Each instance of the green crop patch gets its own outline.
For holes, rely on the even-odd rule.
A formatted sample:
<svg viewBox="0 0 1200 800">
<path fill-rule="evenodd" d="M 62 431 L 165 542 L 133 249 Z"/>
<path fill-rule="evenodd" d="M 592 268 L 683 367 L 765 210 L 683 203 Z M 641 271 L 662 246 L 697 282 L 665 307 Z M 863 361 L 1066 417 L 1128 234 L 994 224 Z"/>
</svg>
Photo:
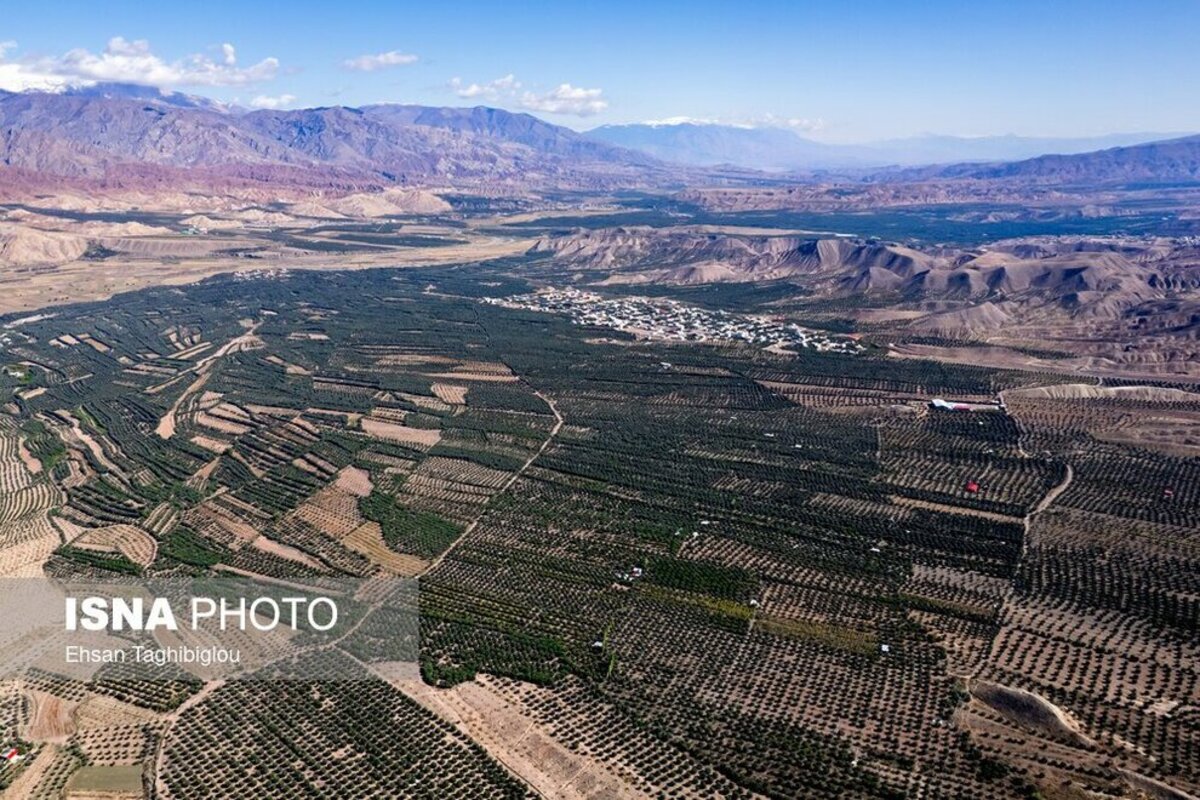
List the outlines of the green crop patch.
<svg viewBox="0 0 1200 800">
<path fill-rule="evenodd" d="M 225 549 L 205 539 L 190 529 L 183 526 L 177 526 L 161 540 L 158 554 L 195 567 L 212 567 L 228 556 Z"/>
<path fill-rule="evenodd" d="M 754 591 L 756 583 L 753 575 L 744 569 L 677 558 L 657 558 L 647 562 L 646 572 L 649 580 L 668 589 L 677 589 L 689 592 L 700 593 L 727 600 L 742 601 L 749 599 Z"/>
<path fill-rule="evenodd" d="M 788 637 L 858 654 L 869 655 L 879 651 L 879 641 L 876 635 L 858 630 L 807 620 L 789 619 L 764 615 L 755 620 L 756 629 L 775 635 Z"/>
<path fill-rule="evenodd" d="M 460 527 L 432 512 L 411 510 L 400 505 L 390 496 L 377 491 L 359 500 L 359 509 L 364 517 L 379 524 L 385 541 L 395 550 L 414 554 L 427 558 L 435 558 L 448 548 L 462 532 Z"/>
<path fill-rule="evenodd" d="M 121 554 L 95 551 L 68 546 L 62 546 L 54 554 L 67 560 L 83 566 L 103 571 L 131 575 L 139 575 L 143 572 L 141 567 Z"/>
</svg>

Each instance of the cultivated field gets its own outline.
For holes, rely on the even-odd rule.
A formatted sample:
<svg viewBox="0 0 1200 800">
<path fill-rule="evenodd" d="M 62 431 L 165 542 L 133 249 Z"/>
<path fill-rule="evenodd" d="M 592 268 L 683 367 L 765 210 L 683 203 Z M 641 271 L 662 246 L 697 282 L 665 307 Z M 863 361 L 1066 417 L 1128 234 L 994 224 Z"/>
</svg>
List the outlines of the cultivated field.
<svg viewBox="0 0 1200 800">
<path fill-rule="evenodd" d="M 1198 792 L 1200 477 L 1193 447 L 1200 396 L 1185 385 L 1154 384 L 1136 392 L 1081 387 L 1073 375 L 890 358 L 882 350 L 781 352 L 746 343 L 668 344 L 578 325 L 563 317 L 478 302 L 529 290 L 518 263 L 244 276 L 134 293 L 8 328 L 7 358 L 25 368 L 0 374 L 0 570 L 6 575 L 197 575 L 216 570 L 286 582 L 415 575 L 420 580 L 421 660 L 408 671 L 366 673 L 350 641 L 309 653 L 314 665 L 355 681 L 285 681 L 288 664 L 266 666 L 268 681 L 142 683 L 113 674 L 85 685 L 38 673 L 2 686 L 0 726 L 28 757 L 0 769 L 0 784 L 31 798 L 121 796 L 153 786 L 159 797 L 722 797 L 838 798 L 1131 797 L 1138 791 Z M 962 408 L 932 407 L 933 398 L 953 398 Z"/>
</svg>

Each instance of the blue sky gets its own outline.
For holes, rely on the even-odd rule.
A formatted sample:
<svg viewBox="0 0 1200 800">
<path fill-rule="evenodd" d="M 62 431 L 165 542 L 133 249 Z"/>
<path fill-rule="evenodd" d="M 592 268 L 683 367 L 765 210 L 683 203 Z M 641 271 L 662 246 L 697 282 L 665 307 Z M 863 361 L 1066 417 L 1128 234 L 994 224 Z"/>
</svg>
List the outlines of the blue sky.
<svg viewBox="0 0 1200 800">
<path fill-rule="evenodd" d="M 785 125 L 827 141 L 859 141 L 932 132 L 952 134 L 1091 135 L 1111 132 L 1200 130 L 1200 2 L 1193 0 L 1118 2 L 1064 0 L 977 2 L 843 0 L 839 2 L 669 2 L 614 0 L 606 2 L 271 2 L 106 2 L 8 3 L 0 23 L 0 89 L 104 77 L 155 83 L 246 105 L 285 107 L 382 102 L 498 106 L 527 111 L 571 127 L 683 117 L 736 123 Z"/>
</svg>

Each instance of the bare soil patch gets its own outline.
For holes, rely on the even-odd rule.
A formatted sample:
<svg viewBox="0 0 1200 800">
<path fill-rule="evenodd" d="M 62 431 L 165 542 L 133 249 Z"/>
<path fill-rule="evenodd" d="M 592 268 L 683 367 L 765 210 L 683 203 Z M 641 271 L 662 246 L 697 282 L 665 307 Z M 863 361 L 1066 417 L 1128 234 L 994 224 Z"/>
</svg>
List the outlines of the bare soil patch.
<svg viewBox="0 0 1200 800">
<path fill-rule="evenodd" d="M 1031 692 L 988 682 L 979 682 L 971 687 L 972 695 L 1008 719 L 1022 726 L 1034 729 L 1053 737 L 1067 740 L 1084 748 L 1094 743 L 1080 732 L 1078 724 L 1059 708 L 1044 698 Z"/>
<path fill-rule="evenodd" d="M 222 454 L 228 451 L 232 445 L 228 442 L 204 435 L 198 434 L 191 437 L 190 441 L 195 444 L 216 454 Z"/>
<path fill-rule="evenodd" d="M 516 382 L 518 378 L 514 375 L 488 372 L 457 371 L 451 372 L 424 373 L 429 377 L 441 379 L 475 381 L 482 382 Z"/>
<path fill-rule="evenodd" d="M 462 405 L 466 403 L 466 396 L 468 391 L 468 387 L 450 384 L 440 383 L 434 383 L 431 388 L 434 395 L 444 402 L 453 405 Z"/>
<path fill-rule="evenodd" d="M 456 360 L 447 356 L 421 353 L 394 353 L 381 356 L 375 360 L 379 366 L 404 366 L 434 364 L 457 364 Z"/>
<path fill-rule="evenodd" d="M 972 516 L 997 522 L 1005 522 L 1009 523 L 1020 522 L 1022 518 L 973 508 L 922 500 L 898 495 L 894 495 L 889 498 L 894 504 L 942 513 Z"/>
<path fill-rule="evenodd" d="M 322 571 L 326 569 L 323 564 L 297 548 L 290 546 L 264 536 L 260 535 L 251 542 L 251 547 L 265 553 L 288 560 Z"/>
<path fill-rule="evenodd" d="M 395 552 L 387 545 L 383 538 L 379 523 L 367 521 L 358 526 L 342 539 L 341 543 L 347 548 L 364 556 L 387 571 L 400 576 L 411 577 L 421 574 L 429 567 L 429 562 L 415 555 Z"/>
<path fill-rule="evenodd" d="M 35 457 L 28 451 L 23 438 L 18 441 L 18 451 L 19 457 L 31 474 L 37 474 L 41 473 L 43 466 L 40 460 Z"/>
<path fill-rule="evenodd" d="M 86 550 L 101 552 L 119 553 L 131 561 L 142 566 L 147 566 L 154 561 L 157 550 L 157 542 L 150 534 L 138 527 L 126 524 L 118 524 L 89 530 L 72 542 L 72 546 Z"/>
<path fill-rule="evenodd" d="M 486 684 L 479 681 L 465 682 L 451 689 L 437 689 L 426 685 L 418 678 L 401 678 L 390 681 L 409 697 L 457 727 L 542 797 L 560 800 L 586 800 L 604 798 L 638 798 L 646 796 L 637 787 L 629 785 L 600 760 L 588 754 L 576 752 Z"/>
<path fill-rule="evenodd" d="M 407 426 L 383 421 L 365 416 L 360 423 L 363 430 L 369 434 L 378 438 L 408 444 L 414 444 L 426 447 L 432 447 L 441 439 L 441 430 L 412 428 Z"/>
<path fill-rule="evenodd" d="M 369 472 L 353 466 L 347 466 L 339 472 L 338 476 L 333 486 L 357 497 L 365 497 L 369 495 L 373 488 Z"/>
<path fill-rule="evenodd" d="M 235 436 L 243 435 L 251 429 L 249 425 L 238 423 L 224 417 L 220 417 L 206 412 L 201 412 L 196 418 L 196 423 L 205 427 L 210 428 L 219 432 Z"/>
<path fill-rule="evenodd" d="M 31 741 L 64 743 L 76 730 L 74 713 L 79 704 L 61 698 L 51 693 L 39 690 L 32 690 L 25 693 L 30 703 L 28 720 L 22 732 L 22 737 Z"/>
</svg>

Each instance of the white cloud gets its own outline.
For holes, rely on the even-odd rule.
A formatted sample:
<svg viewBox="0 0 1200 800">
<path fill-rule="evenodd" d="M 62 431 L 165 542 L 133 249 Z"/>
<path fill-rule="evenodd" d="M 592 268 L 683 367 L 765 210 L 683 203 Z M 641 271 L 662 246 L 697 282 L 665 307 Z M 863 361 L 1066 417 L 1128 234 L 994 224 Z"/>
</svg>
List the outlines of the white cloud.
<svg viewBox="0 0 1200 800">
<path fill-rule="evenodd" d="M 821 117 L 811 121 L 806 119 L 789 121 L 789 125 L 795 128 L 799 128 L 806 131 L 813 132 L 824 130 L 826 126 L 825 122 Z"/>
<path fill-rule="evenodd" d="M 0 63 L 0 90 L 16 92 L 31 90 L 51 91 L 62 88 L 66 81 L 60 77 L 46 74 L 31 70 L 20 64 L 12 63 Z"/>
<path fill-rule="evenodd" d="M 289 94 L 282 94 L 277 96 L 260 95 L 253 98 L 250 102 L 250 106 L 257 109 L 264 109 L 273 110 L 283 108 L 291 105 L 297 99 L 296 96 Z"/>
<path fill-rule="evenodd" d="M 274 58 L 267 58 L 249 67 L 243 68 L 237 66 L 235 53 L 231 45 L 223 45 L 223 63 L 218 63 L 200 53 L 169 63 L 152 52 L 146 40 L 129 41 L 121 37 L 113 37 L 101 54 L 94 54 L 84 49 L 76 49 L 53 61 L 51 67 L 56 74 L 91 81 L 127 81 L 164 87 L 185 86 L 238 86 L 274 79 L 280 63 Z"/>
<path fill-rule="evenodd" d="M 194 54 L 175 61 L 168 61 L 155 54 L 146 40 L 128 40 L 118 36 L 109 40 L 104 50 L 97 54 L 83 48 L 76 48 L 60 56 L 4 62 L 3 57 L 12 46 L 4 47 L 0 54 L 0 87 L 19 90 L 33 88 L 48 89 L 70 84 L 89 84 L 108 81 L 127 82 L 170 88 L 185 86 L 239 86 L 271 80 L 277 75 L 279 65 L 278 59 L 268 58 L 248 67 L 238 67 L 235 48 L 227 43 L 222 45 L 222 61 L 218 62 L 202 54 Z"/>
<path fill-rule="evenodd" d="M 800 132 L 818 132 L 825 128 L 824 119 L 792 118 L 782 117 L 772 114 L 766 114 L 758 117 L 698 118 L 683 116 L 676 116 L 646 121 L 640 124 L 655 127 L 661 127 L 687 124 L 694 125 L 712 125 L 747 129 L 762 128 L 785 128 Z"/>
<path fill-rule="evenodd" d="M 825 121 L 820 118 L 812 120 L 805 118 L 800 119 L 790 119 L 786 121 L 787 127 L 804 132 L 818 132 L 825 129 Z"/>
<path fill-rule="evenodd" d="M 365 54 L 342 62 L 345 68 L 358 71 L 371 72 L 390 67 L 413 64 L 418 60 L 418 55 L 408 54 L 396 50 L 377 54 Z"/>
<path fill-rule="evenodd" d="M 33 69 L 20 63 L 6 61 L 6 55 L 11 51 L 17 48 L 17 42 L 10 40 L 0 42 L 0 90 L 12 91 L 39 90 L 54 90 L 60 88 L 65 82 L 62 78 Z"/>
<path fill-rule="evenodd" d="M 769 113 L 752 122 L 756 127 L 782 127 L 802 132 L 819 132 L 825 128 L 825 121 L 820 118 L 813 119 L 805 118 L 796 118 L 780 117 Z"/>
<path fill-rule="evenodd" d="M 480 98 L 494 100 L 504 96 L 510 96 L 522 86 L 512 73 L 484 84 L 472 83 L 467 85 L 458 77 L 453 77 L 449 83 L 450 87 L 459 97 L 467 99 Z"/>
<path fill-rule="evenodd" d="M 451 78 L 447 87 L 461 98 L 496 102 L 510 101 L 504 104 L 544 113 L 589 116 L 599 113 L 608 108 L 608 101 L 603 98 L 603 90 L 575 87 L 568 83 L 564 83 L 547 92 L 521 91 L 523 85 L 512 73 L 485 83 L 468 83 L 459 77 Z"/>
<path fill-rule="evenodd" d="M 642 124 L 653 127 L 665 127 L 683 125 L 716 125 L 721 124 L 719 120 L 708 118 L 697 118 L 686 116 L 674 116 L 655 120 L 645 120 Z"/>
<path fill-rule="evenodd" d="M 563 83 L 551 91 L 543 93 L 525 92 L 521 98 L 521 106 L 526 109 L 553 114 L 565 114 L 579 116 L 590 116 L 608 109 L 608 103 L 602 96 L 604 90 L 575 87 L 568 83 Z"/>
</svg>

